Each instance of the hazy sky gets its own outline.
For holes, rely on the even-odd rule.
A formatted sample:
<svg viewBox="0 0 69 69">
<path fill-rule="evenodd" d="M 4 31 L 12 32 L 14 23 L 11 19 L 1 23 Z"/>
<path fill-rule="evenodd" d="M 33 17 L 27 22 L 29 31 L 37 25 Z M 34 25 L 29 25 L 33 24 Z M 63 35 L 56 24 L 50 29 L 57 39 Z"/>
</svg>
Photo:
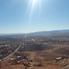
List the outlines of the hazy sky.
<svg viewBox="0 0 69 69">
<path fill-rule="evenodd" d="M 35 0 L 37 1 L 33 0 L 0 0 L 0 31 L 1 35 L 3 33 L 22 33 L 26 32 L 25 33 L 29 32 L 42 31 L 54 30 L 65 29 L 69 29 L 69 0 Z"/>
</svg>

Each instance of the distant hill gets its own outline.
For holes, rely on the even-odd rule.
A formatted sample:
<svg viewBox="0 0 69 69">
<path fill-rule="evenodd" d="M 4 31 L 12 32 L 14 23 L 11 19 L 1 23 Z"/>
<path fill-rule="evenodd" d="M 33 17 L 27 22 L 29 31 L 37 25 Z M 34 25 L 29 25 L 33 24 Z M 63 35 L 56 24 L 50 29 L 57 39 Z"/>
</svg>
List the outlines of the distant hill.
<svg viewBox="0 0 69 69">
<path fill-rule="evenodd" d="M 31 33 L 28 35 L 40 36 L 66 36 L 64 35 L 69 36 L 68 33 L 69 35 L 69 30 L 57 30 L 55 31 L 45 31 L 39 32 Z"/>
<path fill-rule="evenodd" d="M 38 32 L 27 34 L 27 36 L 34 37 L 38 36 L 39 37 L 53 38 L 56 39 L 68 39 L 69 41 L 69 30 L 58 30 L 54 31 L 46 31 Z"/>
<path fill-rule="evenodd" d="M 44 37 L 48 38 L 61 39 L 65 39 L 69 40 L 69 30 L 58 30 L 54 31 L 47 31 L 37 32 L 25 34 L 18 34 L 6 35 L 2 35 L 1 34 L 0 39 L 3 38 L 24 38 L 37 37 L 42 37 L 46 38 Z"/>
</svg>

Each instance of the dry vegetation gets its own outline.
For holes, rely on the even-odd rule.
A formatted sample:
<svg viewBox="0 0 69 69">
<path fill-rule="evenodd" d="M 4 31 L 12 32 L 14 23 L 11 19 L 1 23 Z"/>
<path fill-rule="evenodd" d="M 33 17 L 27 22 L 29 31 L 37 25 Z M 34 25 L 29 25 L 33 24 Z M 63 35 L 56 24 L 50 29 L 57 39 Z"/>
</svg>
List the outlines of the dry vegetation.
<svg viewBox="0 0 69 69">
<path fill-rule="evenodd" d="M 29 53 L 25 52 L 25 54 L 29 56 L 30 59 L 31 57 L 32 62 L 30 63 L 31 67 L 32 68 L 28 67 L 26 68 L 29 69 L 52 69 L 50 68 L 55 69 L 55 68 L 58 69 L 62 69 L 62 65 L 58 64 L 59 63 L 55 63 L 54 64 L 55 60 L 51 60 L 50 58 L 50 61 L 47 57 L 48 60 L 46 60 L 46 58 L 42 56 L 41 56 L 35 52 L 27 52 Z M 2 63 L 2 68 L 0 69 L 25 69 L 25 67 L 22 63 L 21 61 L 21 63 L 11 64 L 11 62 L 8 62 L 11 60 L 7 61 L 6 61 Z M 13 55 L 13 57 L 14 57 L 14 56 Z"/>
<path fill-rule="evenodd" d="M 65 41 L 66 42 L 62 41 L 35 41 L 37 42 L 30 41 L 26 41 L 24 45 L 25 46 L 24 48 L 22 44 L 23 41 L 18 42 L 20 43 L 16 42 L 15 43 L 17 49 L 19 43 L 19 45 L 22 45 L 18 51 L 13 55 L 11 55 L 13 56 L 8 58 L 10 59 L 3 61 L 5 60 L 0 61 L 0 69 L 69 69 L 69 42 Z M 8 49 L 9 48 L 8 50 L 11 49 L 9 45 Z M 2 47 L 1 49 L 4 51 Z M 12 46 L 13 50 L 14 50 L 14 49 Z M 13 43 L 14 45 L 14 42 Z"/>
</svg>

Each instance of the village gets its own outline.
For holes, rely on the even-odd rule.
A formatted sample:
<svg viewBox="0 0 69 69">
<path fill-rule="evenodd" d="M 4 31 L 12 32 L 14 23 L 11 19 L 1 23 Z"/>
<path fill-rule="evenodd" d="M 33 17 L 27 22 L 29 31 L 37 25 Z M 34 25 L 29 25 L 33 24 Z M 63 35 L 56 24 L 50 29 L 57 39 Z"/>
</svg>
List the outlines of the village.
<svg viewBox="0 0 69 69">
<path fill-rule="evenodd" d="M 62 54 L 63 50 L 62 52 L 62 49 L 65 49 L 65 47 L 67 52 L 69 42 L 67 41 L 66 40 L 64 44 L 64 41 L 60 41 L 48 40 L 50 41 L 46 40 L 42 40 L 44 39 L 40 40 L 36 39 L 33 38 L 28 40 L 24 39 L 20 40 L 20 39 L 16 41 L 17 40 L 8 41 L 10 42 L 2 41 L 0 44 L 0 54 L 1 52 L 0 57 L 0 69 L 12 69 L 10 68 L 15 69 L 38 69 L 36 68 L 40 69 L 38 68 L 43 69 L 45 69 L 49 67 L 49 69 L 52 67 L 54 68 L 52 69 L 55 69 L 56 66 L 56 69 L 63 69 L 64 67 L 68 67 L 69 63 L 69 58 L 68 54 L 66 55 L 67 54 Z M 60 51 L 60 54 L 55 51 L 59 51 L 58 52 Z M 60 48 L 61 50 L 59 50 Z"/>
</svg>

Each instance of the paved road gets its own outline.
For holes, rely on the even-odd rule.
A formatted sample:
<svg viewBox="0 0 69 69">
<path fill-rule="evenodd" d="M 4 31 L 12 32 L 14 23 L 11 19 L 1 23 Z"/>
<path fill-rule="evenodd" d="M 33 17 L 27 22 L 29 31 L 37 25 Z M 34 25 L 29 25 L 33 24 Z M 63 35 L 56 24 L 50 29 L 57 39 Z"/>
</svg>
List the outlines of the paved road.
<svg viewBox="0 0 69 69">
<path fill-rule="evenodd" d="M 21 45 L 19 45 L 17 49 L 9 55 L 6 57 L 2 59 L 2 61 L 6 61 L 10 58 L 20 49 Z"/>
</svg>

